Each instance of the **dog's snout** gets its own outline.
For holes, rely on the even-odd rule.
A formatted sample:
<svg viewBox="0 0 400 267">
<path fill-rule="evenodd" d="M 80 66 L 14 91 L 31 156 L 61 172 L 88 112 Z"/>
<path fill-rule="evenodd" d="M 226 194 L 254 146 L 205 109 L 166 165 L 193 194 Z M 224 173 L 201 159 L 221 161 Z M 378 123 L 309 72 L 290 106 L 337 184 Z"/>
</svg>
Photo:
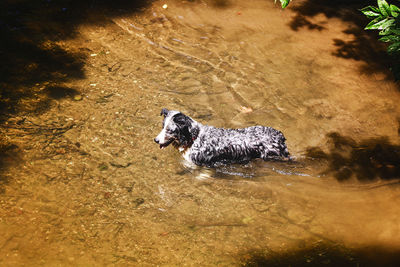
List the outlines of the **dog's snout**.
<svg viewBox="0 0 400 267">
<path fill-rule="evenodd" d="M 159 142 L 158 138 L 155 138 L 154 140 L 158 145 L 159 143 Z"/>
</svg>

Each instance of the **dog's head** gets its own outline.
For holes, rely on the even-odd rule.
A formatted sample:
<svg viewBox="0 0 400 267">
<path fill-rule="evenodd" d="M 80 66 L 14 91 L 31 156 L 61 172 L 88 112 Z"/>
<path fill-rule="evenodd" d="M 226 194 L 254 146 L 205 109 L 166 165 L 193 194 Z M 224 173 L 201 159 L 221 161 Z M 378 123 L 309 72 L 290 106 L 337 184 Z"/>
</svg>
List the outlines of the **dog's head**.
<svg viewBox="0 0 400 267">
<path fill-rule="evenodd" d="M 193 142 L 197 137 L 199 130 L 199 128 L 197 124 L 194 120 L 178 111 L 170 111 L 164 108 L 161 111 L 161 113 L 164 117 L 163 123 L 162 130 L 154 140 L 158 144 L 159 144 L 161 149 L 166 147 L 172 143 L 177 147 L 184 148 L 190 147 Z"/>
</svg>

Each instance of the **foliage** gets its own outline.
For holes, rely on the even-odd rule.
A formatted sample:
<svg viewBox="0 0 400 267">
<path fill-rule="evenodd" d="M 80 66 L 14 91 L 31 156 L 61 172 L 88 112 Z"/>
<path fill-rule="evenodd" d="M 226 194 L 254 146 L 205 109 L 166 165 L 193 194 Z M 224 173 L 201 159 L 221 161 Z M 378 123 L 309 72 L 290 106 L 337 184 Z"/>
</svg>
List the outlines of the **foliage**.
<svg viewBox="0 0 400 267">
<path fill-rule="evenodd" d="M 365 30 L 379 30 L 380 41 L 389 43 L 387 50 L 388 54 L 393 56 L 396 61 L 400 56 L 400 9 L 398 6 L 391 4 L 390 5 L 384 0 L 377 0 L 378 7 L 372 6 L 367 6 L 360 10 L 363 14 L 367 16 L 371 20 L 365 28 Z M 398 63 L 391 69 L 396 77 L 396 79 L 400 79 L 400 64 Z"/>
<path fill-rule="evenodd" d="M 279 0 L 281 4 L 282 8 L 284 8 L 288 5 L 291 0 Z M 277 1 L 278 0 L 275 0 L 275 4 Z"/>
<path fill-rule="evenodd" d="M 388 42 L 392 44 L 388 48 L 388 53 L 391 54 L 400 53 L 400 8 L 393 4 L 389 5 L 385 0 L 378 0 L 378 7 L 370 6 L 361 9 L 361 12 L 367 16 L 372 21 L 364 28 L 367 30 L 380 30 L 378 35 L 382 36 L 379 40 L 383 42 Z"/>
</svg>

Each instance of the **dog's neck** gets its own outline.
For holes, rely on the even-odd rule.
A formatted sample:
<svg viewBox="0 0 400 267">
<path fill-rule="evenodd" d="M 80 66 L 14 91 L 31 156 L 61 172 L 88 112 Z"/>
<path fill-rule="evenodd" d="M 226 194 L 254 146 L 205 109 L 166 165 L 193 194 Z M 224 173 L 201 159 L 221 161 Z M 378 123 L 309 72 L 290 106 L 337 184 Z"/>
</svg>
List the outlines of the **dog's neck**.
<svg viewBox="0 0 400 267">
<path fill-rule="evenodd" d="M 193 143 L 198 137 L 200 133 L 200 130 L 202 126 L 203 125 L 197 122 L 195 122 L 192 127 L 192 142 L 190 143 Z"/>
<path fill-rule="evenodd" d="M 194 122 L 193 126 L 192 124 L 191 134 L 190 141 L 189 139 L 186 143 L 185 141 L 185 145 L 177 145 L 177 149 L 183 154 L 189 150 L 193 144 L 198 137 L 200 133 L 201 126 L 203 126 L 200 123 L 196 122 Z"/>
</svg>

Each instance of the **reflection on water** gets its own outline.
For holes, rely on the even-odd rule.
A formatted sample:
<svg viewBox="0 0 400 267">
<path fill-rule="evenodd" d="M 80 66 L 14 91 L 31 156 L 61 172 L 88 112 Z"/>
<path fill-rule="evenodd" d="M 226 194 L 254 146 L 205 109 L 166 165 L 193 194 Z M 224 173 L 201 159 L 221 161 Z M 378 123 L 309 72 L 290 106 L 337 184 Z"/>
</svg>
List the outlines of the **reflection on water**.
<svg viewBox="0 0 400 267">
<path fill-rule="evenodd" d="M 301 27 L 293 28 L 293 20 L 298 19 L 298 10 L 310 1 L 295 0 L 285 12 L 274 6 L 272 1 L 156 1 L 136 13 L 119 10 L 116 15 L 98 14 L 92 19 L 103 23 L 85 23 L 76 27 L 77 33 L 73 38 L 59 42 L 60 49 L 85 52 L 85 77 L 62 80 L 62 84 L 49 84 L 44 89 L 55 101 L 43 115 L 8 119 L 1 133 L 10 145 L 0 147 L 6 159 L 1 161 L 0 200 L 0 265 L 130 265 L 135 266 L 172 265 L 207 266 L 358 265 L 396 265 L 400 259 L 399 141 L 399 91 L 387 72 L 365 73 L 365 60 L 338 56 L 335 39 L 358 42 L 357 36 L 347 31 L 348 27 L 360 27 L 355 20 L 345 20 L 327 13 L 305 14 L 307 24 L 324 26 L 318 30 Z M 178 152 L 170 148 L 159 150 L 152 140 L 162 127 L 159 112 L 162 107 L 181 111 L 202 123 L 226 128 L 266 125 L 283 131 L 294 160 L 287 162 L 254 161 L 244 165 L 225 166 L 212 169 L 186 166 Z"/>
</svg>

